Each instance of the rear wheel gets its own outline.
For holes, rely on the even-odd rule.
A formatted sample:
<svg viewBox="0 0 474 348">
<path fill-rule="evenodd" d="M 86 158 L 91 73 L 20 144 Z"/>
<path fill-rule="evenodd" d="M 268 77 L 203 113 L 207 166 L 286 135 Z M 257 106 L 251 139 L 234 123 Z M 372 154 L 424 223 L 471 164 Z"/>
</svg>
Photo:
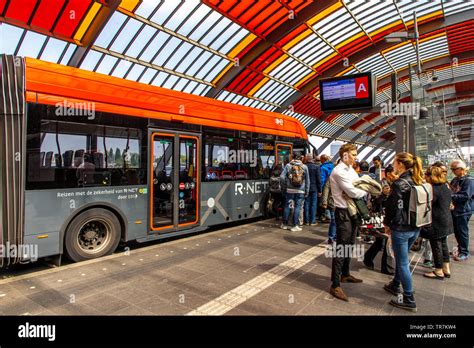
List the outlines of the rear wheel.
<svg viewBox="0 0 474 348">
<path fill-rule="evenodd" d="M 96 258 L 111 254 L 117 247 L 120 241 L 121 231 L 120 223 L 115 214 L 108 210 L 101 208 L 95 208 L 86 211 L 80 214 L 71 222 L 66 231 L 65 242 L 65 250 L 68 257 L 75 262 Z"/>
</svg>

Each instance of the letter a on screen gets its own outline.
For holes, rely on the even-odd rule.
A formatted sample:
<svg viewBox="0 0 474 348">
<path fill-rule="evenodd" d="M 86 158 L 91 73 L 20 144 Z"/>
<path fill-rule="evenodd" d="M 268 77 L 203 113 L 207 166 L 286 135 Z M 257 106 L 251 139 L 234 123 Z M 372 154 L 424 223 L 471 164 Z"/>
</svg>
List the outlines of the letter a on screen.
<svg viewBox="0 0 474 348">
<path fill-rule="evenodd" d="M 362 98 L 367 98 L 369 97 L 368 84 L 368 77 L 361 77 L 355 79 L 356 85 L 356 97 L 357 99 Z"/>
</svg>

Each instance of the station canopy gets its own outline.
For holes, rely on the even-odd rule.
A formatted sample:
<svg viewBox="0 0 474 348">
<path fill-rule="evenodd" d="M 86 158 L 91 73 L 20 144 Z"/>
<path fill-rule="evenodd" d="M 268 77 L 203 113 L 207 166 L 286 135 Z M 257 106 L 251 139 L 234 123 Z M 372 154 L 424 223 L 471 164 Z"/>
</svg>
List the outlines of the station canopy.
<svg viewBox="0 0 474 348">
<path fill-rule="evenodd" d="M 385 42 L 384 37 L 393 32 L 414 31 L 413 11 L 416 11 L 420 36 L 419 53 L 424 73 L 418 78 L 435 107 L 443 101 L 446 121 L 462 146 L 474 146 L 474 0 L 401 0 L 387 1 L 335 0 L 257 0 L 35 0 L 0 0 L 1 42 L 0 53 L 32 57 L 162 87 L 290 115 L 301 121 L 309 133 L 328 138 L 326 146 L 334 139 L 392 150 L 395 137 L 395 118 L 376 112 L 370 113 L 322 114 L 320 110 L 318 81 L 322 78 L 372 71 L 378 79 L 377 104 L 388 102 L 391 97 L 390 75 L 397 71 L 400 101 L 411 101 L 408 65 L 417 63 L 416 46 L 413 40 L 397 43 Z"/>
</svg>

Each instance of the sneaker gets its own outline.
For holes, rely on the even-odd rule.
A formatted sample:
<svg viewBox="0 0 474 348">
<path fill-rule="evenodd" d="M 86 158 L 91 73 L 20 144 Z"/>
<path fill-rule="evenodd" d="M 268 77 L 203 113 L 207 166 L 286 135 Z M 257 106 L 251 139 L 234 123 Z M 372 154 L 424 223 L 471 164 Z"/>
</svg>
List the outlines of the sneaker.
<svg viewBox="0 0 474 348">
<path fill-rule="evenodd" d="M 302 227 L 301 229 L 299 226 L 295 226 L 289 231 L 296 232 L 302 231 Z"/>
<path fill-rule="evenodd" d="M 392 294 L 392 295 L 399 296 L 397 295 L 402 293 L 402 291 L 400 285 L 396 285 L 392 282 L 389 283 L 384 285 L 383 289 Z"/>
<path fill-rule="evenodd" d="M 284 230 L 288 230 L 291 228 L 287 225 L 283 224 L 281 224 L 280 228 Z"/>
<path fill-rule="evenodd" d="M 414 298 L 413 295 L 408 296 L 404 294 L 399 294 L 401 295 L 397 295 L 397 299 L 392 299 L 389 303 L 395 307 L 415 312 L 417 311 L 416 303 Z"/>
<path fill-rule="evenodd" d="M 311 223 L 310 226 L 314 226 L 318 225 L 317 222 L 313 222 L 315 223 Z"/>
<path fill-rule="evenodd" d="M 469 256 L 464 254 L 460 254 L 462 255 L 456 256 L 455 255 L 454 260 L 460 262 L 467 261 L 469 258 Z"/>
<path fill-rule="evenodd" d="M 433 268 L 433 262 L 429 260 L 425 260 L 422 265 L 423 267 L 428 268 Z"/>
</svg>

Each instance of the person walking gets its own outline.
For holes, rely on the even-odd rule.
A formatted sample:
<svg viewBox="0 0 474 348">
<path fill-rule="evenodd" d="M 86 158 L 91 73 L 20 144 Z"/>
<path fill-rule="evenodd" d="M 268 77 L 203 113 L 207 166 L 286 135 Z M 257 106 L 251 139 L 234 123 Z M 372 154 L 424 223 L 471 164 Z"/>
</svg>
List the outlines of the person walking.
<svg viewBox="0 0 474 348">
<path fill-rule="evenodd" d="M 304 224 L 313 226 L 316 225 L 316 213 L 317 207 L 318 197 L 321 197 L 322 191 L 320 170 L 319 166 L 315 164 L 312 154 L 306 154 L 306 165 L 308 169 L 310 186 L 308 195 L 305 199 L 304 210 Z"/>
<path fill-rule="evenodd" d="M 283 222 L 280 228 L 287 230 L 291 228 L 288 225 L 288 221 L 290 213 L 290 202 L 294 201 L 293 224 L 294 227 L 290 230 L 294 232 L 303 230 L 298 225 L 298 220 L 300 212 L 305 196 L 308 196 L 310 184 L 309 174 L 307 166 L 302 163 L 301 159 L 302 159 L 301 155 L 295 153 L 291 162 L 287 164 L 282 172 L 280 177 L 284 193 L 285 191 L 285 203 L 283 215 Z"/>
<path fill-rule="evenodd" d="M 450 262 L 447 240 L 448 235 L 453 234 L 453 223 L 451 213 L 451 191 L 447 183 L 446 177 L 443 173 L 442 168 L 433 166 L 428 169 L 426 175 L 433 188 L 432 213 L 432 222 L 431 226 L 423 229 L 423 237 L 429 239 L 432 251 L 433 260 L 435 269 L 431 272 L 425 273 L 424 277 L 443 280 L 445 278 L 449 278 L 451 274 L 449 260 Z"/>
<path fill-rule="evenodd" d="M 396 307 L 413 311 L 417 310 L 416 304 L 413 293 L 412 276 L 410 270 L 409 251 L 412 245 L 418 237 L 421 228 L 411 226 L 413 225 L 409 223 L 409 207 L 411 191 L 411 187 L 415 185 L 421 185 L 423 182 L 423 175 L 421 159 L 409 153 L 401 152 L 396 155 L 393 162 L 394 171 L 400 178 L 393 183 L 391 188 L 391 192 L 385 204 L 385 216 L 384 221 L 385 233 L 391 235 L 392 245 L 395 257 L 395 275 L 390 283 L 384 286 L 385 290 L 396 296 L 402 293 L 397 300 L 391 300 L 390 304 Z M 400 286 L 403 285 L 403 294 Z"/>
<path fill-rule="evenodd" d="M 348 249 L 352 249 L 355 243 L 356 231 L 356 221 L 352 220 L 348 210 L 348 205 L 346 197 L 353 198 L 363 198 L 367 194 L 366 191 L 354 187 L 353 182 L 360 178 L 352 167 L 356 160 L 357 154 L 357 146 L 353 144 L 348 143 L 341 146 L 339 150 L 340 162 L 334 169 L 330 176 L 331 190 L 335 208 L 336 236 L 336 246 L 332 248 L 333 253 L 331 278 L 332 282 L 329 293 L 340 300 L 348 301 L 348 298 L 341 287 L 339 283 L 361 283 L 362 280 L 356 278 L 350 274 L 350 266 L 351 256 L 348 252 Z"/>
<path fill-rule="evenodd" d="M 474 178 L 468 174 L 466 164 L 460 160 L 456 160 L 451 163 L 451 169 L 455 176 L 455 177 L 450 184 L 452 191 L 452 201 L 454 205 L 453 216 L 454 234 L 458 244 L 457 253 L 454 257 L 455 260 L 460 262 L 465 261 L 469 258 L 469 221 L 474 210 L 474 202 L 473 198 L 474 194 Z"/>
</svg>

